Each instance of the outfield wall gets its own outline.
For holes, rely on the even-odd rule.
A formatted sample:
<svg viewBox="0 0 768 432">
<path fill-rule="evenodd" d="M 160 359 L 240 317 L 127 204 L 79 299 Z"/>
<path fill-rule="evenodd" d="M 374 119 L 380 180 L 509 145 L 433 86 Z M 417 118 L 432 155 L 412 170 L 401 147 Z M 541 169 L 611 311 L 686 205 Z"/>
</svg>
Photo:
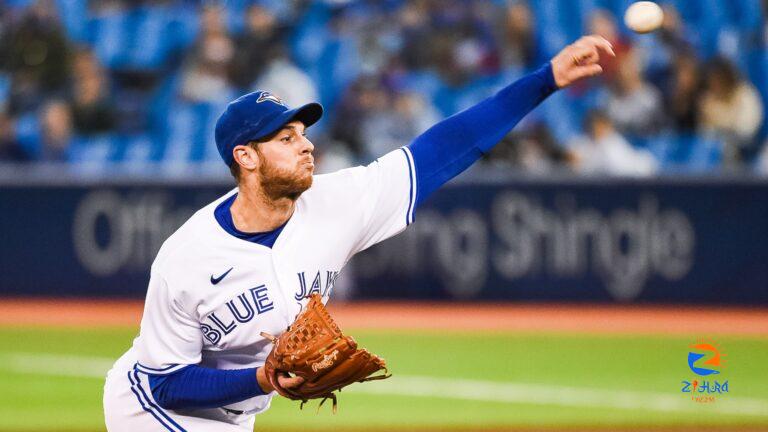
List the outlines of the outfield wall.
<svg viewBox="0 0 768 432">
<path fill-rule="evenodd" d="M 595 181 L 571 178 L 543 180 L 512 179 L 491 181 L 474 179 L 445 187 L 416 212 L 416 221 L 408 231 L 356 257 L 342 277 L 352 289 L 345 293 L 354 298 L 394 298 L 681 303 L 768 304 L 768 183 L 753 179 L 677 179 L 649 181 L 629 180 Z M 165 238 L 197 209 L 228 189 L 227 181 L 191 183 L 184 181 L 151 182 L 66 180 L 55 185 L 6 183 L 0 187 L 0 239 L 0 294 L 7 296 L 73 296 L 142 297 L 153 257 Z"/>
</svg>

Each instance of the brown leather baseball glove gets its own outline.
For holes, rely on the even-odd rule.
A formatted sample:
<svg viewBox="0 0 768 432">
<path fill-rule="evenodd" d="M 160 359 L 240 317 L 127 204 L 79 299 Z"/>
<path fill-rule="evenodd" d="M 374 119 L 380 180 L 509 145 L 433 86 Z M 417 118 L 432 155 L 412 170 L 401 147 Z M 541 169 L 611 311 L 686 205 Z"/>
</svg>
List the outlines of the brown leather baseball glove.
<svg viewBox="0 0 768 432">
<path fill-rule="evenodd" d="M 275 344 L 264 365 L 265 374 L 270 383 L 280 395 L 295 400 L 302 400 L 301 409 L 308 400 L 322 398 L 320 406 L 328 399 L 333 400 L 333 412 L 336 412 L 337 404 L 336 396 L 333 392 L 353 383 L 389 378 L 384 360 L 364 349 L 358 349 L 357 344 L 350 336 L 345 336 L 333 320 L 322 302 L 320 295 L 315 293 L 311 297 L 306 307 L 297 317 L 295 321 L 281 336 L 276 338 L 266 333 L 260 333 Z M 304 378 L 304 382 L 296 387 L 284 388 L 278 383 L 278 376 L 287 374 Z M 382 375 L 370 376 L 381 370 L 385 371 Z"/>
</svg>

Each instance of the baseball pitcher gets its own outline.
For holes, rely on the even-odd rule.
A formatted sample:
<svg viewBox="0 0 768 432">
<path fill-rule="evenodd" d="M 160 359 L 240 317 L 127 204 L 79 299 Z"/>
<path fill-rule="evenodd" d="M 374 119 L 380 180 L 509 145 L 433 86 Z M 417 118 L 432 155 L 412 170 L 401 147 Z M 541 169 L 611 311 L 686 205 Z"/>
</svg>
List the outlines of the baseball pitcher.
<svg viewBox="0 0 768 432">
<path fill-rule="evenodd" d="M 547 64 L 476 105 L 434 125 L 408 145 L 387 154 L 368 165 L 345 169 L 331 174 L 314 176 L 313 144 L 306 138 L 306 130 L 321 118 L 323 110 L 317 102 L 291 109 L 274 95 L 259 90 L 232 101 L 216 122 L 215 137 L 217 148 L 236 180 L 237 187 L 198 211 L 165 241 L 152 265 L 139 337 L 108 373 L 104 391 L 105 420 L 109 432 L 183 431 L 252 432 L 256 414 L 267 410 L 275 394 L 301 399 L 329 395 L 329 390 L 359 380 L 384 366 L 363 350 L 355 350 L 352 341 L 312 362 L 312 371 L 330 369 L 341 357 L 360 360 L 351 367 L 356 373 L 328 372 L 335 383 L 316 392 L 301 392 L 309 385 L 307 376 L 280 369 L 286 358 L 297 358 L 302 345 L 321 338 L 319 333 L 303 339 L 308 328 L 327 328 L 324 338 L 338 330 L 321 310 L 308 317 L 303 313 L 321 309 L 331 294 L 336 277 L 353 255 L 404 230 L 414 219 L 414 211 L 426 198 L 485 154 L 527 114 L 552 93 L 580 79 L 601 73 L 600 55 L 614 55 L 610 43 L 601 37 L 586 36 L 564 49 Z M 279 338 L 300 321 L 310 323 L 288 341 Z M 319 326 L 311 320 L 326 321 Z"/>
</svg>

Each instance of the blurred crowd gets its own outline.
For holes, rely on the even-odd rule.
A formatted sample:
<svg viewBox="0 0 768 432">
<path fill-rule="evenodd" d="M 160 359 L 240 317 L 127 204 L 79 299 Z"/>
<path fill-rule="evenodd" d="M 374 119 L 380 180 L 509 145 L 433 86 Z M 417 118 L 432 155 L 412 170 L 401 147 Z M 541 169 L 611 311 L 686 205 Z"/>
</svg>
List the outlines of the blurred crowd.
<svg viewBox="0 0 768 432">
<path fill-rule="evenodd" d="M 617 58 L 604 61 L 604 75 L 556 94 L 524 122 L 484 159 L 487 165 L 544 173 L 561 170 L 590 174 L 645 176 L 655 173 L 749 171 L 768 174 L 768 137 L 764 112 L 768 94 L 768 0 L 676 1 L 664 3 L 665 17 L 662 29 L 652 35 L 630 35 L 618 18 L 628 2 L 619 0 L 348 0 L 198 0 L 6 0 L 0 8 L 0 162 L 50 162 L 149 165 L 163 169 L 218 162 L 212 138 L 213 122 L 229 100 L 252 89 L 267 89 L 293 105 L 317 99 L 325 105 L 327 118 L 310 132 L 325 171 L 369 160 L 408 142 L 432 124 L 479 101 L 541 65 L 580 34 L 593 33 L 607 37 L 617 49 Z"/>
</svg>

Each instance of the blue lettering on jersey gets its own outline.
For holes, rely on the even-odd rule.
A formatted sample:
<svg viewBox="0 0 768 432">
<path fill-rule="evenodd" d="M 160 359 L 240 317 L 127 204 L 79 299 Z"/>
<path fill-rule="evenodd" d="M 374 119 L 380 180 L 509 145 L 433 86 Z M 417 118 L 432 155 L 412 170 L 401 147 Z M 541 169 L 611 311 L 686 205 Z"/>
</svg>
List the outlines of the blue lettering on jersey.
<svg viewBox="0 0 768 432">
<path fill-rule="evenodd" d="M 321 271 L 317 271 L 309 288 L 307 286 L 307 281 L 305 272 L 301 272 L 297 273 L 299 281 L 299 286 L 294 298 L 297 301 L 307 298 L 313 293 L 317 293 L 324 297 L 329 295 L 339 274 L 339 271 L 325 271 L 325 284 L 323 284 Z"/>
<path fill-rule="evenodd" d="M 239 309 L 235 305 L 235 301 L 234 299 L 227 302 L 227 306 L 230 311 L 236 320 L 241 323 L 246 323 L 250 321 L 254 316 L 254 308 L 247 299 L 246 294 L 242 294 L 237 297 L 244 309 L 244 313 L 241 313 Z"/>
<path fill-rule="evenodd" d="M 220 341 L 221 337 L 221 333 L 218 331 L 213 329 L 209 326 L 205 324 L 201 324 L 200 328 L 205 338 L 215 345 Z"/>
<path fill-rule="evenodd" d="M 321 281 L 321 275 L 320 271 L 318 271 L 314 279 L 311 287 L 309 293 L 310 295 L 314 293 L 320 293 Z"/>
<path fill-rule="evenodd" d="M 215 314 L 213 311 L 209 316 L 209 318 L 219 329 L 223 331 L 225 335 L 231 333 L 237 326 L 233 320 L 228 324 L 224 324 Z"/>
<path fill-rule="evenodd" d="M 325 288 L 321 295 L 324 297 L 329 296 L 331 291 L 340 272 L 338 271 L 327 271 L 326 282 Z"/>
<path fill-rule="evenodd" d="M 294 295 L 295 300 L 299 301 L 304 298 L 307 297 L 306 288 L 306 281 L 304 272 L 300 272 L 299 274 L 298 272 L 299 284 L 299 289 L 295 295 L 295 297 Z"/>
<path fill-rule="evenodd" d="M 263 285 L 250 289 L 252 296 L 259 314 L 269 311 L 274 309 L 274 305 L 272 301 L 268 298 L 267 292 L 267 288 Z"/>
<path fill-rule="evenodd" d="M 215 311 L 210 313 L 205 319 L 206 323 L 201 323 L 200 328 L 203 335 L 210 343 L 216 345 L 220 343 L 223 337 L 229 335 L 238 328 L 238 324 L 244 324 L 252 320 L 256 316 L 274 309 L 274 303 L 269 297 L 268 289 L 264 284 L 250 289 L 225 303 L 226 308 L 220 308 Z"/>
</svg>

